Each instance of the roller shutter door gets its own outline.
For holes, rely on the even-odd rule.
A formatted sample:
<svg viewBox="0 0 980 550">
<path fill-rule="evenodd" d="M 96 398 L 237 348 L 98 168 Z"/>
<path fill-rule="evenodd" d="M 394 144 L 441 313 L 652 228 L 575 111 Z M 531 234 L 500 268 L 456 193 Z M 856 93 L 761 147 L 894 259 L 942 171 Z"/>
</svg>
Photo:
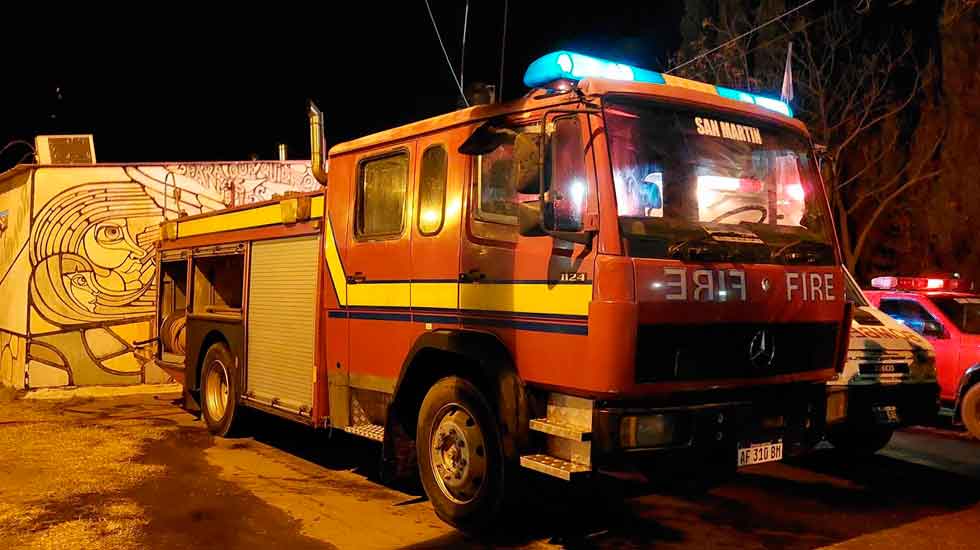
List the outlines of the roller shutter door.
<svg viewBox="0 0 980 550">
<path fill-rule="evenodd" d="M 296 412 L 310 413 L 313 400 L 316 297 L 318 249 L 318 237 L 303 237 L 253 242 L 251 250 L 249 282 L 247 329 L 247 373 L 246 394 L 253 399 Z"/>
</svg>

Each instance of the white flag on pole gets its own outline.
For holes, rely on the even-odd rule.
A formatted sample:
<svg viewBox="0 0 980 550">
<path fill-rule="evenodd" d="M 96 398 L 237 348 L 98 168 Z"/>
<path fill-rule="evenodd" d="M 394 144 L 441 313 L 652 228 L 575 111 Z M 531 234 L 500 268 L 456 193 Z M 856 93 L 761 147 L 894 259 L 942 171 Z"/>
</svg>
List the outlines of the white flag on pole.
<svg viewBox="0 0 980 550">
<path fill-rule="evenodd" d="M 781 91 L 781 100 L 788 103 L 794 99 L 792 69 L 791 67 L 792 51 L 792 42 L 790 42 L 788 48 Z"/>
</svg>

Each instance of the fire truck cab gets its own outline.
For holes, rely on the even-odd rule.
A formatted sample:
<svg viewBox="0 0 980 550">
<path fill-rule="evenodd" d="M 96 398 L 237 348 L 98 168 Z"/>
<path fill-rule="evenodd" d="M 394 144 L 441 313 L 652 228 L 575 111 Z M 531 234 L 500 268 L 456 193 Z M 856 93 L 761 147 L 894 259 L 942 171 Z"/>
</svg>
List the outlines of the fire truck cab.
<svg viewBox="0 0 980 550">
<path fill-rule="evenodd" d="M 974 437 L 980 438 L 980 296 L 964 281 L 957 278 L 935 277 L 901 277 L 888 276 L 872 279 L 872 289 L 865 292 L 875 306 L 925 338 L 935 347 L 940 397 L 943 404 L 952 409 L 954 421 L 963 423 Z"/>
<path fill-rule="evenodd" d="M 237 427 L 237 407 L 249 406 L 322 428 L 342 430 L 381 442 L 386 474 L 417 473 L 440 518 L 465 530 L 486 527 L 502 512 L 524 469 L 567 480 L 629 465 L 707 477 L 806 451 L 823 437 L 827 382 L 841 369 L 850 321 L 834 229 L 806 129 L 780 101 L 568 52 L 555 52 L 532 63 L 524 79 L 532 91 L 508 104 L 479 105 L 332 146 L 325 163 L 322 118 L 311 104 L 312 166 L 326 193 L 167 222 L 161 249 L 159 361 L 179 372 L 212 431 L 222 435 Z"/>
</svg>

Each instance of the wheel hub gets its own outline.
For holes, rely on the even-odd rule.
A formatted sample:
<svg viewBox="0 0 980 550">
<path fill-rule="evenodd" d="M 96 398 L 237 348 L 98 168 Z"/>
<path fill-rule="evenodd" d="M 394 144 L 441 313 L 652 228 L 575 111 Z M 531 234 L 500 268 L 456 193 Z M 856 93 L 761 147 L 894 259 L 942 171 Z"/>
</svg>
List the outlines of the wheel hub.
<svg viewBox="0 0 980 550">
<path fill-rule="evenodd" d="M 439 411 L 431 438 L 431 464 L 434 477 L 444 494 L 457 503 L 466 503 L 474 498 L 482 485 L 486 468 L 484 441 L 482 431 L 469 411 L 457 404 L 450 404 Z"/>
<path fill-rule="evenodd" d="M 212 361 L 212 368 L 209 370 L 206 381 L 205 397 L 204 401 L 210 415 L 215 421 L 220 421 L 224 416 L 227 408 L 230 388 L 227 369 L 223 363 L 219 360 Z"/>
</svg>

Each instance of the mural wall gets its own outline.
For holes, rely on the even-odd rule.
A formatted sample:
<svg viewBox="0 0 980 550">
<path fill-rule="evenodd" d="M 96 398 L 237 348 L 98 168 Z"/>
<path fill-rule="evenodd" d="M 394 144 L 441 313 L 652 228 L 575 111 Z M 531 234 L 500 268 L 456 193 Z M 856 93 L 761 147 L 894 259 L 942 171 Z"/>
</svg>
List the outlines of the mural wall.
<svg viewBox="0 0 980 550">
<path fill-rule="evenodd" d="M 246 162 L 160 165 L 116 165 L 20 167 L 0 177 L 0 349 L 0 382 L 17 387 L 139 383 L 164 381 L 165 375 L 151 364 L 140 360 L 134 346 L 149 337 L 156 275 L 154 252 L 160 221 L 267 199 L 288 191 L 311 191 L 319 188 L 306 162 Z"/>
</svg>

